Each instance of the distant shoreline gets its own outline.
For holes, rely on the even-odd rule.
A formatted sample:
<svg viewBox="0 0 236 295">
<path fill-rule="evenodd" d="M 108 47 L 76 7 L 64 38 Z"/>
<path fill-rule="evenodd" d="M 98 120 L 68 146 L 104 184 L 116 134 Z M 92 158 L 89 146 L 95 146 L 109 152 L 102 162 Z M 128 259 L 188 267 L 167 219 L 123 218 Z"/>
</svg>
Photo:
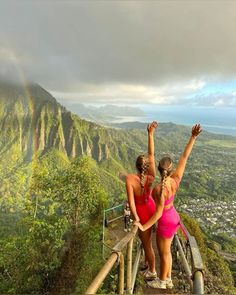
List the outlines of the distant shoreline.
<svg viewBox="0 0 236 295">
<path fill-rule="evenodd" d="M 86 120 L 93 121 L 99 124 L 115 123 L 115 124 L 135 122 L 146 123 L 155 120 L 164 123 L 172 122 L 172 123 L 180 125 L 191 126 L 196 123 L 201 123 L 203 129 L 216 134 L 236 136 L 236 108 L 232 107 L 211 107 L 213 106 L 205 107 L 201 106 L 173 105 L 169 106 L 165 105 L 139 105 L 123 107 L 116 105 L 107 105 L 102 107 L 84 106 L 83 104 L 71 105 L 64 105 L 70 110 Z"/>
<path fill-rule="evenodd" d="M 200 122 L 203 128 L 208 131 L 216 134 L 227 135 L 231 135 L 236 137 L 236 126 L 223 126 L 217 125 L 205 124 Z M 120 124 L 118 123 L 129 123 L 133 122 L 142 123 L 147 123 L 150 121 L 156 120 L 154 119 L 156 118 L 148 116 L 146 117 L 122 116 L 124 117 L 117 117 L 114 121 L 113 119 L 112 123 Z M 174 124 L 180 125 L 191 126 L 194 124 L 190 123 L 182 122 L 170 121 L 168 120 L 164 121 L 160 120 L 161 123 L 166 123 L 171 122 Z"/>
</svg>

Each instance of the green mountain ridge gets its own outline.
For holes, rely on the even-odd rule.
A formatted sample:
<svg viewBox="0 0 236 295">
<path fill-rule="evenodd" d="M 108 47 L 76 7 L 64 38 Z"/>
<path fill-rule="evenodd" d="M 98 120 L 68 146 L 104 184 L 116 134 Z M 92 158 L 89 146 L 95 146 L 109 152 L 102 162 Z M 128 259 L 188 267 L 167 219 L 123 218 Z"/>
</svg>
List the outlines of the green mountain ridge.
<svg viewBox="0 0 236 295">
<path fill-rule="evenodd" d="M 68 111 L 62 106 L 46 91 L 37 84 L 29 86 L 27 92 L 24 88 L 14 85 L 0 83 L 0 113 L 1 135 L 1 150 L 4 151 L 4 147 L 10 148 L 14 144 L 18 144 L 20 150 L 23 154 L 27 151 L 27 159 L 30 159 L 36 151 L 43 154 L 51 148 L 55 148 L 64 153 L 69 157 L 76 157 L 82 155 L 88 155 L 95 159 L 99 162 L 108 158 L 108 153 L 114 153 L 121 154 L 121 151 L 114 149 L 118 148 L 114 144 L 111 132 L 105 128 L 94 123 L 82 120 L 77 116 Z"/>
<path fill-rule="evenodd" d="M 54 149 L 60 152 L 70 159 L 86 154 L 96 160 L 99 165 L 117 178 L 117 174 L 121 169 L 129 172 L 134 171 L 134 165 L 137 155 L 147 152 L 147 141 L 146 124 L 140 123 L 117 124 L 115 128 L 101 126 L 81 119 L 76 115 L 68 111 L 62 106 L 45 90 L 37 84 L 30 84 L 27 88 L 17 85 L 0 81 L 0 88 L 0 152 L 2 156 L 2 167 L 10 159 L 14 170 L 21 165 L 30 164 L 35 158 L 39 158 Z M 222 171 L 223 165 L 221 158 L 232 162 L 235 157 L 236 137 L 217 135 L 207 132 L 203 132 L 196 144 L 193 152 L 194 156 L 190 158 L 190 171 L 200 170 L 217 175 Z M 156 154 L 158 159 L 164 154 L 168 154 L 177 160 L 187 141 L 191 130 L 189 127 L 168 123 L 160 123 L 156 135 Z M 231 183 L 232 188 L 226 193 L 235 195 L 236 187 Z M 208 194 L 208 184 L 204 184 L 205 195 Z M 234 176 L 230 174 L 226 182 L 230 182 Z M 218 182 L 223 181 L 217 176 Z M 209 163 L 214 163 L 214 168 Z M 186 181 L 186 185 L 189 179 L 186 177 Z M 196 189 L 192 190 L 196 193 Z"/>
<path fill-rule="evenodd" d="M 15 239 L 14 234 L 22 230 L 14 224 L 21 219 L 21 210 L 28 201 L 29 190 L 36 175 L 40 182 L 42 170 L 50 178 L 58 168 L 62 172 L 67 170 L 73 159 L 82 156 L 89 156 L 97 162 L 100 180 L 108 196 L 108 206 L 118 204 L 126 198 L 124 191 L 124 184 L 118 179 L 118 172 L 123 171 L 130 172 L 135 171 L 134 163 L 138 155 L 147 152 L 147 139 L 146 124 L 142 123 L 115 125 L 106 127 L 81 119 L 76 115 L 70 112 L 58 103 L 53 96 L 37 84 L 30 84 L 26 87 L 0 81 L 0 155 L 0 176 L 1 236 Z M 226 200 L 230 204 L 231 200 L 235 199 L 236 187 L 235 179 L 236 163 L 236 138 L 231 136 L 224 136 L 203 132 L 199 138 L 189 159 L 185 175 L 182 181 L 177 200 L 177 205 L 189 200 L 196 200 L 196 206 L 199 198 L 208 201 Z M 155 151 L 157 160 L 165 154 L 171 155 L 176 163 L 189 137 L 191 128 L 170 123 L 160 123 L 155 136 Z M 35 200 L 33 190 L 31 204 L 36 213 L 37 209 L 37 199 Z M 49 226 L 44 221 L 43 225 L 37 224 L 38 220 L 34 220 L 35 226 Z M 45 204 L 40 204 L 39 211 L 44 209 Z M 60 178 L 57 178 L 56 184 L 60 187 Z M 93 239 L 100 245 L 100 238 Z M 12 232 L 7 232 L 10 223 Z M 44 179 L 44 184 L 47 188 L 47 179 Z M 227 226 L 231 226 L 231 220 L 228 224 L 224 222 Z M 63 243 L 60 239 L 58 248 Z M 11 240 L 8 245 L 14 245 Z M 36 238 L 32 234 L 32 241 Z M 57 267 L 61 264 L 57 260 Z M 48 219 L 51 223 L 50 213 Z M 52 226 L 49 231 L 54 231 Z M 230 168 L 227 163 L 231 163 Z M 28 247 L 32 246 L 28 243 Z"/>
</svg>

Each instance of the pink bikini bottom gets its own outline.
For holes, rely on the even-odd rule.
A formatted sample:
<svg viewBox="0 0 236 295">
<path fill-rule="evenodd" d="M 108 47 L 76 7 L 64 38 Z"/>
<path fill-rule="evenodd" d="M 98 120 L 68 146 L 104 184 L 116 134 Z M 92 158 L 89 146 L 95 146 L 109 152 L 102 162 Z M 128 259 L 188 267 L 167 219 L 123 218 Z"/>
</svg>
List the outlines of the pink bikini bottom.
<svg viewBox="0 0 236 295">
<path fill-rule="evenodd" d="M 180 219 L 179 215 L 173 205 L 171 207 L 163 211 L 163 213 L 161 217 L 158 221 L 158 225 L 156 233 L 158 237 L 159 236 L 165 238 L 172 238 L 178 229 L 178 228 L 180 225 Z"/>
</svg>

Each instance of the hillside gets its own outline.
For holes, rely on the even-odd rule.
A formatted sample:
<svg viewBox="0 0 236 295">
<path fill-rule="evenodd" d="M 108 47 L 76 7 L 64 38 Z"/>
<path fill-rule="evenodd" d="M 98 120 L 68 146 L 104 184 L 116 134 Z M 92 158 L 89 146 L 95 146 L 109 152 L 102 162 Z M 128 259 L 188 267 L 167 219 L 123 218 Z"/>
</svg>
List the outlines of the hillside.
<svg viewBox="0 0 236 295">
<path fill-rule="evenodd" d="M 57 269 L 61 262 L 62 246 L 69 235 L 68 225 L 58 212 L 64 212 L 58 200 L 54 205 L 52 201 L 58 191 L 63 195 L 67 193 L 63 188 L 61 183 L 64 173 L 69 173 L 65 178 L 65 185 L 67 185 L 71 176 L 71 161 L 81 156 L 88 156 L 96 161 L 97 168 L 91 163 L 107 195 L 107 204 L 101 197 L 101 204 L 97 205 L 100 211 L 94 232 L 93 242 L 96 247 L 93 251 L 94 256 L 98 255 L 100 241 L 100 215 L 102 206 L 110 206 L 120 203 L 126 198 L 123 184 L 117 176 L 120 171 L 133 172 L 136 156 L 147 151 L 147 143 L 146 124 L 140 123 L 132 123 L 105 127 L 81 119 L 61 105 L 45 90 L 37 84 L 29 84 L 24 87 L 1 81 L 0 86 L 0 179 L 1 183 L 0 192 L 0 221 L 2 241 L 6 256 L 0 258 L 3 264 L 8 259 L 7 253 L 13 253 L 12 260 L 9 260 L 9 268 L 13 268 L 17 277 L 16 281 L 21 283 L 15 263 L 14 257 L 20 257 L 16 250 L 21 249 L 17 245 L 22 243 L 22 250 L 25 255 L 37 238 L 37 247 L 34 253 L 36 258 L 39 248 L 44 254 L 45 248 L 41 249 L 42 241 L 45 233 L 49 234 L 55 246 L 54 253 L 59 253 L 55 263 L 49 267 L 50 256 L 44 266 L 46 279 L 50 269 Z M 236 190 L 235 176 L 236 172 L 236 138 L 231 136 L 224 136 L 203 132 L 198 140 L 188 163 L 185 175 L 178 193 L 177 206 L 186 212 L 186 206 L 192 210 L 187 213 L 197 219 L 201 209 L 208 208 L 209 203 L 225 202 L 223 210 L 229 212 L 229 216 L 223 215 L 217 222 L 218 229 L 213 227 L 215 216 L 205 216 L 205 210 L 200 221 L 201 226 L 210 225 L 206 230 L 210 233 L 214 229 L 216 237 L 223 227 L 230 230 L 227 234 L 231 237 L 235 227 L 235 214 L 231 214 L 233 211 L 232 202 L 235 198 Z M 160 123 L 155 138 L 155 151 L 157 160 L 164 154 L 170 154 L 176 163 L 190 135 L 190 128 L 170 123 Z M 82 227 L 82 232 L 86 240 L 91 233 L 89 218 Z M 91 277 L 101 262 L 99 256 L 96 265 L 91 270 Z M 81 240 L 81 251 L 85 254 L 87 249 Z M 22 286 L 23 293 L 34 288 L 29 284 L 26 289 Z M 34 215 L 39 211 L 38 220 L 32 220 L 32 211 Z M 42 236 L 37 235 L 45 226 L 46 230 Z M 30 221 L 25 216 L 30 207 Z M 69 244 L 78 245 L 78 240 L 72 240 Z M 1 290 L 9 290 L 4 282 Z M 32 231 L 31 236 L 32 240 L 28 239 L 28 230 Z M 85 265 L 88 265 L 87 256 L 83 256 Z M 38 189 L 43 201 L 36 195 Z M 29 262 L 20 262 L 23 268 Z M 5 281 L 8 274 L 3 273 L 2 276 Z M 55 276 L 60 279 L 63 272 Z M 208 223 L 202 218 L 209 218 Z M 206 213 L 213 214 L 211 209 Z M 37 263 L 32 269 L 37 269 Z M 66 259 L 65 266 L 69 263 Z M 54 232 L 55 227 L 59 229 Z"/>
<path fill-rule="evenodd" d="M 31 176 L 35 168 L 35 163 L 44 157 L 54 157 L 59 162 L 81 156 L 87 155 L 95 159 L 101 170 L 100 176 L 110 197 L 110 206 L 121 201 L 124 196 L 123 186 L 117 176 L 119 171 L 133 172 L 136 156 L 147 151 L 147 143 L 146 124 L 137 122 L 132 123 L 114 124 L 110 127 L 105 127 L 81 119 L 76 115 L 68 111 L 62 106 L 45 90 L 37 84 L 30 84 L 25 87 L 1 81 L 0 86 L 0 171 L 1 186 L 0 191 L 0 196 L 9 196 L 19 202 L 29 186 Z M 236 198 L 236 184 L 234 180 L 236 173 L 236 138 L 231 136 L 217 135 L 204 131 L 199 138 L 190 157 L 178 196 L 177 202 L 183 211 L 186 204 L 189 208 L 189 214 L 197 218 L 191 208 L 198 202 L 205 218 L 204 207 L 213 205 L 217 202 L 227 201 L 223 206 L 220 202 L 218 207 L 231 212 L 233 208 L 230 202 Z M 190 128 L 172 123 L 160 123 L 156 135 L 155 143 L 157 160 L 164 154 L 170 154 L 176 163 L 188 139 L 190 132 Z M 221 220 L 224 227 L 233 229 L 235 222 L 234 214 L 230 217 L 225 216 L 226 220 Z M 214 220 L 217 216 L 218 212 L 213 216 L 209 216 L 212 220 L 203 223 L 209 225 L 208 229 L 215 227 L 215 234 L 222 230 L 222 226 L 218 227 L 214 226 Z M 1 198 L 1 203 L 4 207 L 4 198 Z M 205 204 L 207 199 L 209 205 Z"/>
</svg>

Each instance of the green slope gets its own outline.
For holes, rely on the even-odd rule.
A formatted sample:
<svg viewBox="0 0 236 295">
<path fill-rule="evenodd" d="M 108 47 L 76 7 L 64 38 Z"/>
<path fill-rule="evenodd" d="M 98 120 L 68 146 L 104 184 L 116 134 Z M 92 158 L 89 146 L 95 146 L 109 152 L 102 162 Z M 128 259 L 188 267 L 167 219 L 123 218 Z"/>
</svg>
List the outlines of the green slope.
<svg viewBox="0 0 236 295">
<path fill-rule="evenodd" d="M 11 84 L 1 81 L 0 86 L 0 191 L 0 229 L 1 237 L 8 239 L 17 237 L 25 234 L 25 227 L 18 225 L 24 215 L 25 206 L 30 203 L 29 192 L 34 176 L 47 171 L 48 177 L 58 170 L 65 171 L 69 168 L 72 159 L 86 155 L 96 160 L 98 167 L 98 176 L 108 196 L 108 207 L 117 204 L 126 198 L 124 185 L 118 178 L 118 172 L 122 171 L 131 172 L 135 171 L 134 165 L 137 155 L 147 152 L 147 141 L 146 124 L 140 123 L 118 125 L 111 127 L 100 126 L 94 123 L 82 120 L 76 115 L 69 112 L 62 106 L 46 91 L 37 84 L 28 85 L 27 90 L 20 86 Z M 236 198 L 236 184 L 235 180 L 236 168 L 236 138 L 229 136 L 222 136 L 203 132 L 199 138 L 188 162 L 185 175 L 178 193 L 177 204 L 188 203 L 188 200 L 200 198 L 206 200 L 224 200 L 229 203 Z M 157 160 L 165 154 L 171 155 L 176 163 L 190 135 L 190 128 L 171 123 L 159 124 L 155 139 L 155 151 Z M 99 234 L 94 239 L 94 243 L 99 244 Z M 61 247 L 61 239 L 55 247 Z M 43 167 L 48 167 L 45 171 Z"/>
</svg>

